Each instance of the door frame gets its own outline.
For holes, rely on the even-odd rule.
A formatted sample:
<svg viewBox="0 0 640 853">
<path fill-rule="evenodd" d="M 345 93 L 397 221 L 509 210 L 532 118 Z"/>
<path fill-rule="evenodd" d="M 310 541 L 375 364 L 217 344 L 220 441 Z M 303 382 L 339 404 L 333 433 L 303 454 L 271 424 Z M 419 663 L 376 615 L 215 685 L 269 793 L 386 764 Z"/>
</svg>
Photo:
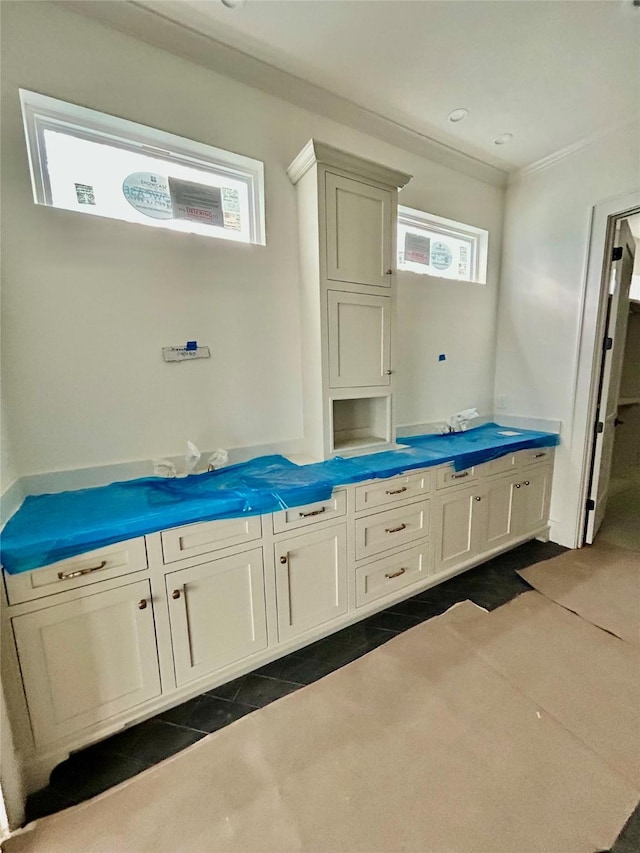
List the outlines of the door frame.
<svg viewBox="0 0 640 853">
<path fill-rule="evenodd" d="M 574 547 L 583 547 L 584 540 L 595 434 L 594 428 L 599 392 L 599 385 L 603 353 L 603 342 L 606 330 L 607 312 L 612 249 L 614 245 L 616 225 L 619 220 L 640 212 L 640 189 L 605 200 L 593 208 L 591 217 L 590 238 L 586 263 L 586 279 L 581 308 L 581 324 L 575 380 L 574 408 L 571 435 L 571 447 L 576 448 L 581 458 L 577 469 L 579 502 L 575 516 Z"/>
</svg>

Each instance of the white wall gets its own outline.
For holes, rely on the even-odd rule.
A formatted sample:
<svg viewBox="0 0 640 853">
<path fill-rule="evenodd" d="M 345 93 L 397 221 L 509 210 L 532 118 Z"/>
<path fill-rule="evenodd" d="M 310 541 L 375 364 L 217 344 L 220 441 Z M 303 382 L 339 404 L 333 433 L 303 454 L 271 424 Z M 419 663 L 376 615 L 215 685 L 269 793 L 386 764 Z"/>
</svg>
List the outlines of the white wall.
<svg viewBox="0 0 640 853">
<path fill-rule="evenodd" d="M 580 465 L 585 436 L 580 424 L 574 421 L 574 410 L 578 401 L 577 419 L 583 417 L 584 378 L 577 387 L 579 349 L 585 291 L 585 270 L 593 206 L 605 199 L 633 191 L 639 185 L 638 128 L 628 128 L 611 134 L 543 169 L 518 177 L 507 190 L 496 362 L 496 409 L 499 401 L 512 414 L 562 420 L 562 444 L 558 450 L 551 505 L 552 539 L 574 548 L 580 500 Z"/>
<path fill-rule="evenodd" d="M 438 165 L 173 56 L 48 3 L 3 3 L 2 38 L 3 349 L 4 388 L 16 470 L 20 476 L 182 453 L 188 437 L 204 449 L 297 441 L 302 431 L 296 199 L 285 168 L 311 136 L 415 175 L 401 202 L 491 230 L 489 284 L 483 288 L 437 284 L 404 275 L 400 283 L 397 419 L 400 424 L 429 421 L 471 404 L 490 410 L 493 390 L 493 346 L 504 191 Z M 266 164 L 267 247 L 249 247 L 36 206 L 32 198 L 17 92 L 20 86 L 264 160 Z M 211 347 L 212 359 L 183 365 L 164 364 L 160 347 L 195 339 Z M 433 353 L 447 351 L 446 369 L 439 368 Z"/>
</svg>

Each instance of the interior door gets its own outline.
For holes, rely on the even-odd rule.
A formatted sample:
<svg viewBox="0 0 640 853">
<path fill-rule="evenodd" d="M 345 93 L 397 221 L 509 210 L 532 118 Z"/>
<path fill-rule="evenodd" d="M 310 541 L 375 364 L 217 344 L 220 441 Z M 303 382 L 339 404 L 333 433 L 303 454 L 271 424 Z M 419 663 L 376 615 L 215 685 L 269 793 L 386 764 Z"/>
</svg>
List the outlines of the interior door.
<svg viewBox="0 0 640 853">
<path fill-rule="evenodd" d="M 614 442 L 617 411 L 629 310 L 629 294 L 634 264 L 635 244 L 628 223 L 623 219 L 616 243 L 618 258 L 612 262 L 608 317 L 599 395 L 596 417 L 596 435 L 593 468 L 589 497 L 590 501 L 587 517 L 586 544 L 592 544 L 605 515 L 608 494 Z"/>
</svg>

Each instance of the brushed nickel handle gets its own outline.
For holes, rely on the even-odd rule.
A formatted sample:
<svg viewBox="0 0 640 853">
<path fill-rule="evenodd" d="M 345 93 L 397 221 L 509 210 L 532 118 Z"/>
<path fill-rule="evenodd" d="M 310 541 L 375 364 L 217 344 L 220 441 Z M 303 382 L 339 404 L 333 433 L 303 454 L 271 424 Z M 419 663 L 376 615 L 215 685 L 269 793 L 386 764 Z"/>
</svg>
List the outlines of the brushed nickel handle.
<svg viewBox="0 0 640 853">
<path fill-rule="evenodd" d="M 392 375 L 392 371 L 391 369 L 387 369 L 386 371 L 385 369 L 385 375 Z"/>
<path fill-rule="evenodd" d="M 408 487 L 404 486 L 400 488 L 395 490 L 386 490 L 386 494 L 389 495 L 395 495 L 403 493 L 407 491 L 407 488 Z"/>
<path fill-rule="evenodd" d="M 527 486 L 529 486 L 530 485 L 530 481 L 524 481 L 524 485 Z"/>
<path fill-rule="evenodd" d="M 480 501 L 482 500 L 481 496 L 475 496 L 474 499 L 476 501 Z"/>
<path fill-rule="evenodd" d="M 388 269 L 385 274 L 388 275 L 392 275 L 393 271 L 392 269 Z"/>
<path fill-rule="evenodd" d="M 451 475 L 451 479 L 460 479 L 465 478 L 469 476 L 469 472 L 467 471 L 460 474 L 453 474 Z"/>
<path fill-rule="evenodd" d="M 143 599 L 139 601 L 137 606 L 139 610 L 145 610 L 147 607 L 147 603 L 146 599 Z"/>
<path fill-rule="evenodd" d="M 542 453 L 538 453 L 534 454 L 534 458 L 541 458 L 547 455 L 546 452 L 540 452 Z"/>
<path fill-rule="evenodd" d="M 281 556 L 280 559 L 280 563 L 282 564 L 286 564 L 287 562 L 287 557 L 285 556 Z"/>
<path fill-rule="evenodd" d="M 520 483 L 516 483 L 514 487 L 518 489 L 521 488 L 521 484 Z"/>
<path fill-rule="evenodd" d="M 400 526 L 393 528 L 386 528 L 385 531 L 387 533 L 392 533 L 399 532 L 405 529 L 406 529 L 407 525 L 403 522 Z"/>
<path fill-rule="evenodd" d="M 67 573 L 61 572 L 63 571 L 58 572 L 57 576 L 59 580 L 65 580 L 83 576 L 102 569 L 107 566 L 107 560 L 103 560 L 98 566 L 83 569 Z"/>
<path fill-rule="evenodd" d="M 181 596 L 181 592 L 179 589 L 175 589 L 172 593 L 172 599 L 176 600 L 180 598 Z"/>
<path fill-rule="evenodd" d="M 386 579 L 393 579 L 402 575 L 406 572 L 406 568 L 403 567 L 398 571 L 394 573 L 390 574 L 385 574 Z"/>
<path fill-rule="evenodd" d="M 325 512 L 327 508 L 324 505 L 322 508 L 312 511 L 304 513 L 300 511 L 299 516 L 304 518 L 314 516 L 316 516 Z"/>
</svg>

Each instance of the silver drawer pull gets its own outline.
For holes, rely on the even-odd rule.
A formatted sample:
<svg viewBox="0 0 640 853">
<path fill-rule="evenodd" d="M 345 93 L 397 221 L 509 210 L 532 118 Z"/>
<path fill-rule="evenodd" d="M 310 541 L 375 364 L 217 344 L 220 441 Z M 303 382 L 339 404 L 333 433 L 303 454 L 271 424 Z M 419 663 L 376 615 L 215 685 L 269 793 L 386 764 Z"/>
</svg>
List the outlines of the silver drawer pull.
<svg viewBox="0 0 640 853">
<path fill-rule="evenodd" d="M 393 579 L 397 577 L 401 576 L 406 572 L 406 568 L 403 567 L 398 571 L 394 573 L 390 574 L 385 574 L 386 579 Z"/>
<path fill-rule="evenodd" d="M 326 511 L 326 507 L 324 505 L 322 508 L 312 511 L 304 513 L 302 512 L 299 513 L 299 516 L 304 518 L 318 515 L 323 513 Z"/>
<path fill-rule="evenodd" d="M 530 481 L 524 481 L 524 485 L 527 486 L 529 486 L 530 485 Z"/>
<path fill-rule="evenodd" d="M 534 458 L 542 458 L 547 455 L 546 452 L 540 452 L 542 453 L 538 453 L 534 454 Z"/>
<path fill-rule="evenodd" d="M 107 560 L 103 560 L 98 566 L 83 569 L 68 573 L 58 572 L 57 576 L 59 580 L 64 580 L 71 579 L 90 574 L 91 573 L 105 568 L 107 564 Z"/>
<path fill-rule="evenodd" d="M 407 491 L 407 488 L 408 487 L 404 486 L 400 488 L 395 490 L 387 490 L 386 493 L 388 495 L 394 495 L 403 493 Z"/>
<path fill-rule="evenodd" d="M 465 478 L 469 476 L 469 472 L 468 471 L 460 474 L 455 474 L 451 475 L 451 479 L 458 479 Z"/>
<path fill-rule="evenodd" d="M 394 528 L 386 528 L 385 531 L 387 533 L 392 533 L 399 532 L 405 529 L 406 529 L 407 525 L 403 523 L 399 526 Z"/>
</svg>

